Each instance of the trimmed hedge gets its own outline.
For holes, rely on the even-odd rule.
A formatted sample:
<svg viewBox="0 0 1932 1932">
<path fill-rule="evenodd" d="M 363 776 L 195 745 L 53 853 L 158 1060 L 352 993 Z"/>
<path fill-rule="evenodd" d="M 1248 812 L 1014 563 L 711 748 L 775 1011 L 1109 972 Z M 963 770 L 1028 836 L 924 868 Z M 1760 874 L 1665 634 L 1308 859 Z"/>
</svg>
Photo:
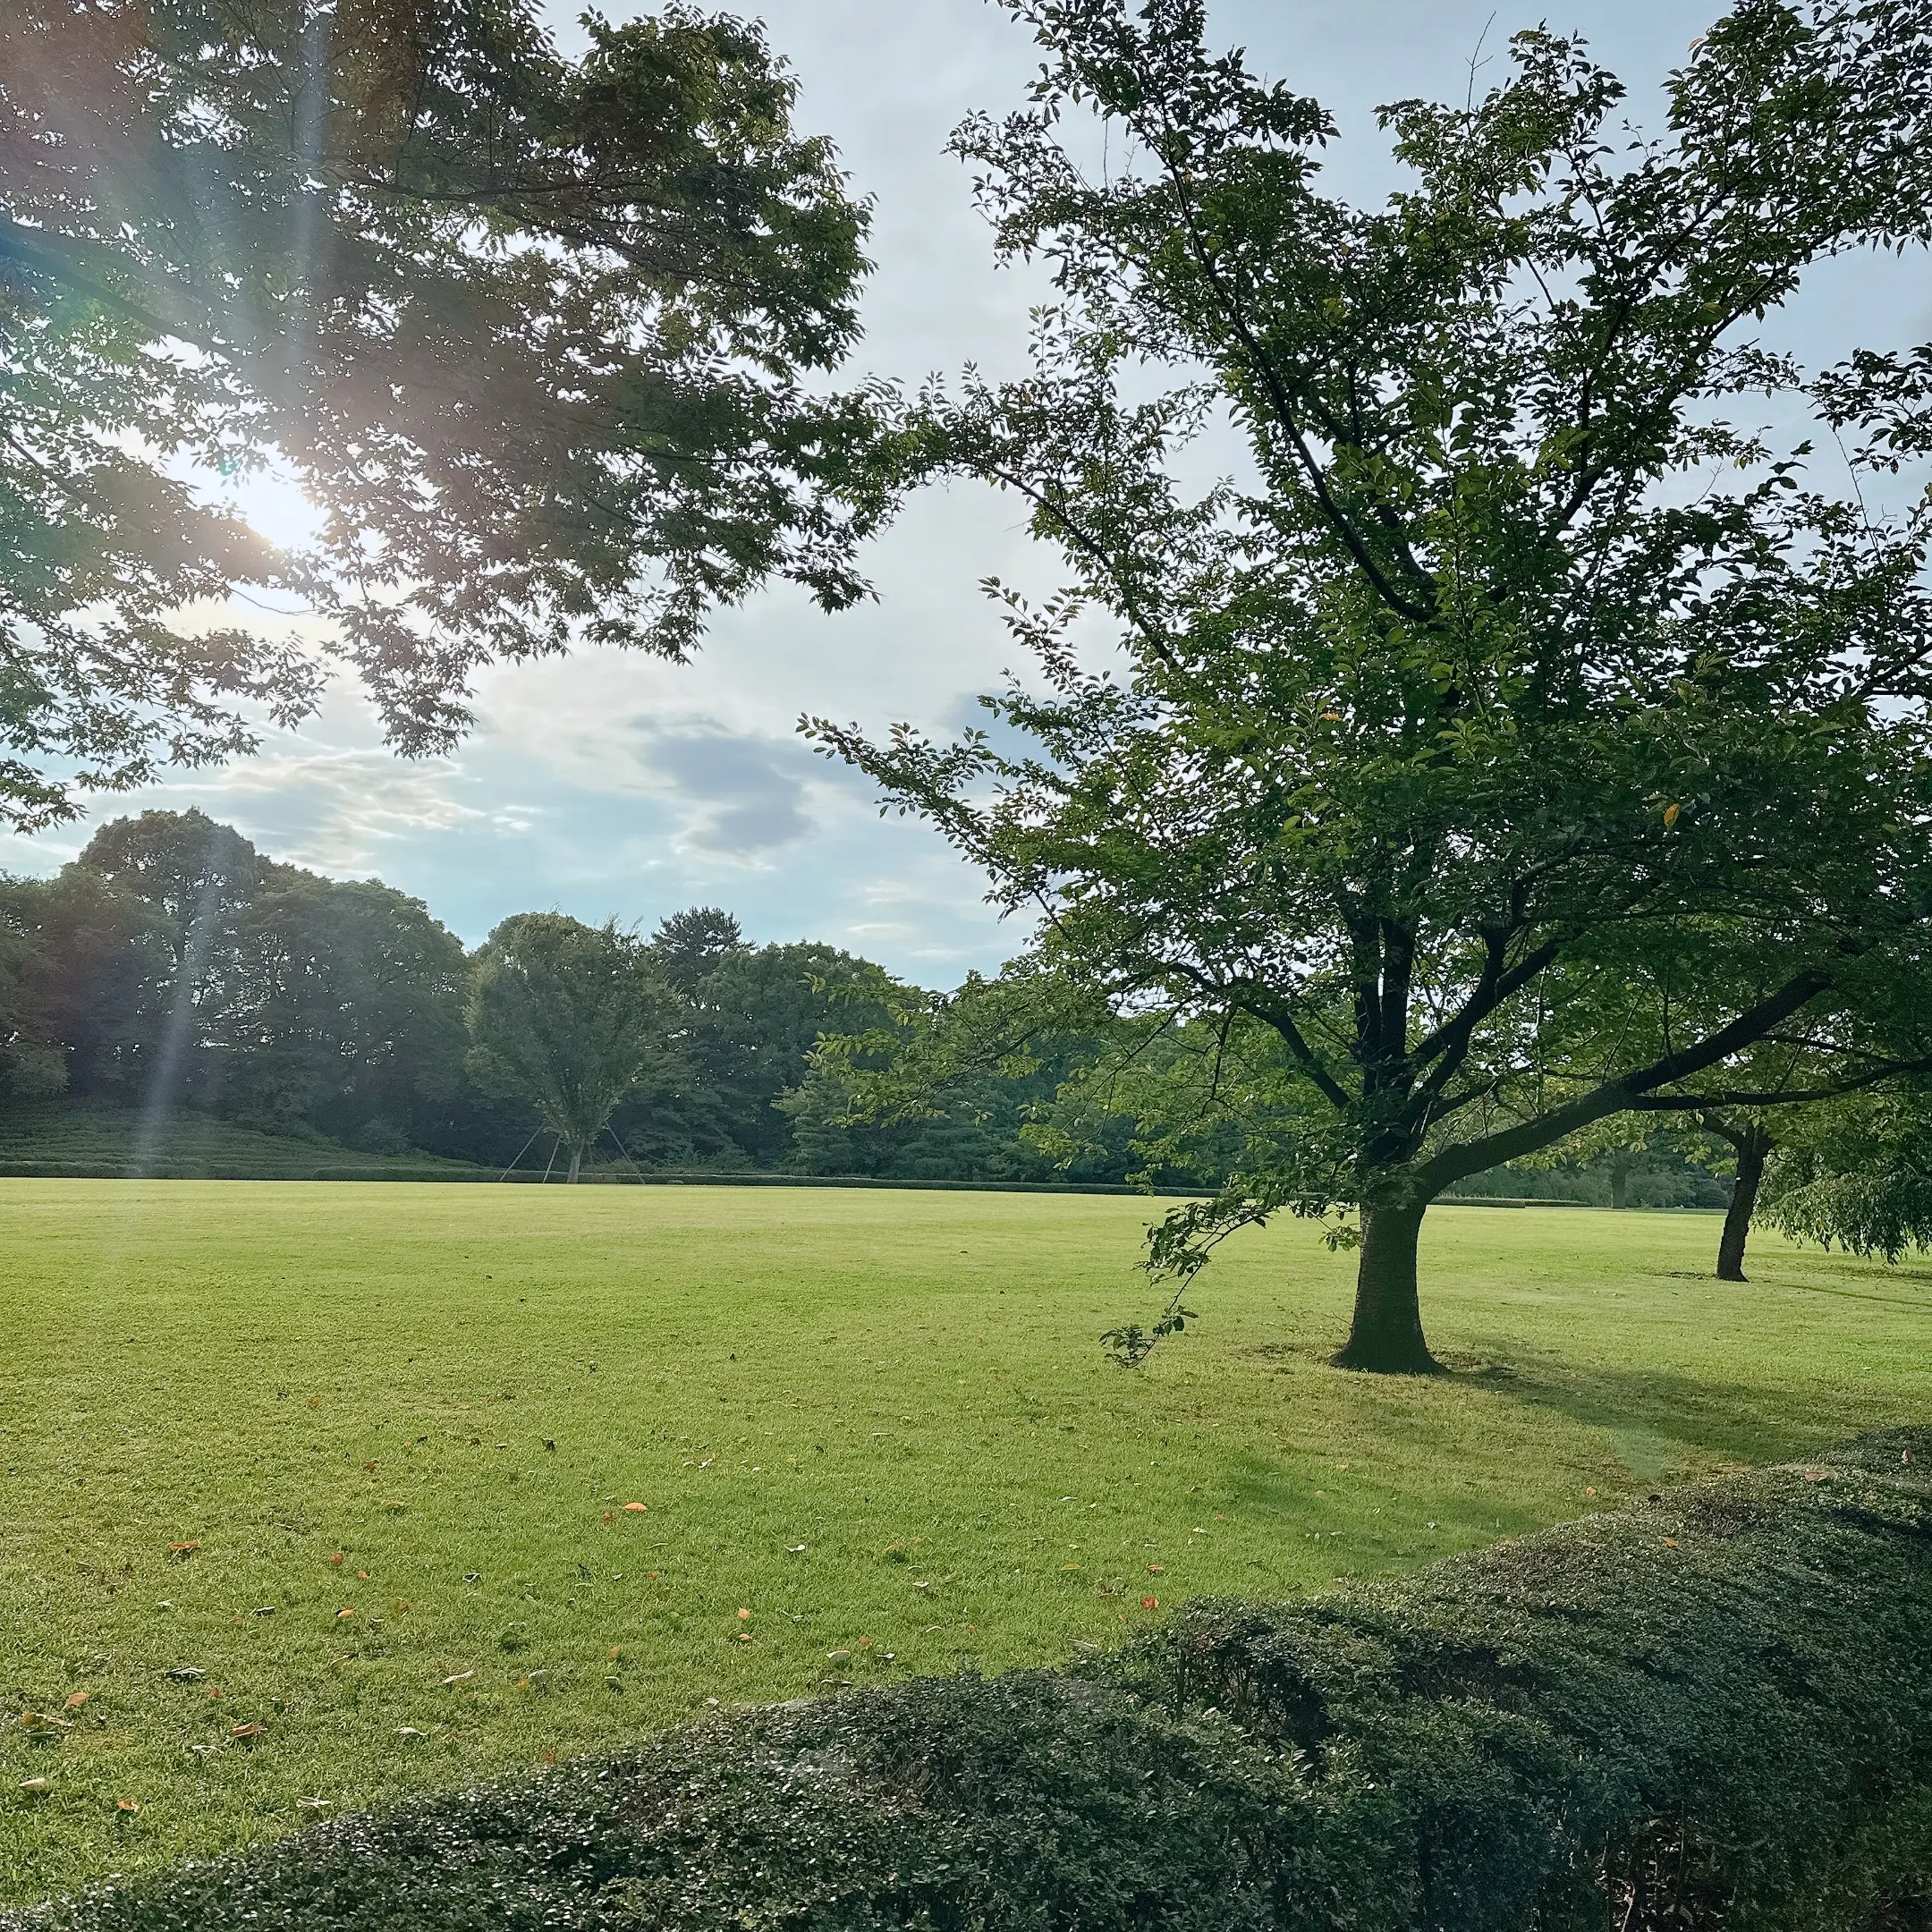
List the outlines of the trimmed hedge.
<svg viewBox="0 0 1932 1932">
<path fill-rule="evenodd" d="M 1815 1462 L 1763 1470 L 1436 1566 L 1410 1578 L 1295 1606 L 1200 1603 L 1135 1648 L 1060 1672 L 927 1681 L 721 1717 L 624 1753 L 464 1794 L 339 1820 L 241 1857 L 123 1885 L 13 1921 L 97 1932 L 651 1932 L 734 1927 L 758 1932 L 1315 1932 L 1734 1928 L 1733 1932 L 1814 1932 L 1922 1923 L 1911 1901 L 1932 1889 L 1932 1429 L 1868 1436 Z"/>
</svg>

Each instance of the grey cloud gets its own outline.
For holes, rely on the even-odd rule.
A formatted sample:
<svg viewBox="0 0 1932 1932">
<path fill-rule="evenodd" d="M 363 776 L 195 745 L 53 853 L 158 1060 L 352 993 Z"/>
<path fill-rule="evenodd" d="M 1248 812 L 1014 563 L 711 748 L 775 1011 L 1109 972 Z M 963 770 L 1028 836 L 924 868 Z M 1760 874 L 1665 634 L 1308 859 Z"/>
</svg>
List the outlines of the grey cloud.
<svg viewBox="0 0 1932 1932">
<path fill-rule="evenodd" d="M 721 731 L 648 733 L 642 754 L 651 775 L 674 788 L 679 801 L 693 808 L 684 832 L 691 843 L 723 853 L 755 853 L 804 837 L 818 828 L 804 806 L 807 783 L 824 773 L 818 763 L 804 747 L 763 738 L 733 735 Z"/>
</svg>

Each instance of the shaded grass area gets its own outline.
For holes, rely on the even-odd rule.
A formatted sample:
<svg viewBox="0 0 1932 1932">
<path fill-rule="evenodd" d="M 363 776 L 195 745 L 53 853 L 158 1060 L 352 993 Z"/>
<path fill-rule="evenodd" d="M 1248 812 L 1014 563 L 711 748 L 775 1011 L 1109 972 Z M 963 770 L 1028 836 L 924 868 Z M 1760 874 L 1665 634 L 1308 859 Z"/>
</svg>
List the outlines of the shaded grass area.
<svg viewBox="0 0 1932 1932">
<path fill-rule="evenodd" d="M 1795 1453 L 1859 1429 L 1925 1415 L 1928 1278 L 1761 1241 L 1749 1288 L 1700 1279 L 1717 1231 L 1706 1218 L 1581 1211 L 1441 1210 L 1424 1234 L 1431 1339 L 1460 1374 L 1441 1382 L 1348 1377 L 1322 1365 L 1345 1326 L 1349 1266 L 1292 1222 L 1231 1244 L 1195 1295 L 1207 1318 L 1130 1377 L 1101 1360 L 1097 1332 L 1153 1299 L 1133 1266 L 1149 1203 L 1107 1198 L 682 1189 L 589 1190 L 14 1182 L 0 1183 L 8 1267 L 0 1378 L 0 1896 L 38 1897 L 103 1873 L 228 1847 L 391 1792 L 445 1785 L 640 1734 L 708 1707 L 929 1672 L 1058 1660 L 1077 1641 L 1110 1642 L 1197 1593 L 1293 1597 L 1614 1504 L 1676 1477 Z"/>
</svg>

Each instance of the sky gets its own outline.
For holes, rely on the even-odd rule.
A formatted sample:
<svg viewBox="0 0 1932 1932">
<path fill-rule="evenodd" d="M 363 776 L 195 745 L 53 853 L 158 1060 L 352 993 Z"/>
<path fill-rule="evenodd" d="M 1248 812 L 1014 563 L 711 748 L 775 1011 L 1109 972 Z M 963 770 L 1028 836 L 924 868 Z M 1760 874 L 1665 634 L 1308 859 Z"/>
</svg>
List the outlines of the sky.
<svg viewBox="0 0 1932 1932">
<path fill-rule="evenodd" d="M 96 824 L 131 809 L 197 807 L 235 826 L 268 854 L 340 877 L 377 877 L 414 895 L 471 945 L 509 913 L 543 908 L 644 927 L 691 903 L 726 907 L 755 942 L 820 939 L 862 953 L 919 983 L 947 987 L 1016 953 L 1028 936 L 986 904 L 984 880 L 919 822 L 880 818 L 867 783 L 812 752 L 795 734 L 801 712 L 856 720 L 877 733 L 899 719 L 939 731 L 972 721 L 974 693 L 996 686 L 1011 654 L 979 582 L 990 574 L 1039 589 L 1052 585 L 1051 560 L 1033 551 L 1012 500 L 960 487 L 915 498 L 866 559 L 877 600 L 830 617 L 784 586 L 716 617 L 701 656 L 683 667 L 614 652 L 488 673 L 477 688 L 477 730 L 453 757 L 407 763 L 384 750 L 369 707 L 346 682 L 298 733 L 272 734 L 258 757 L 103 801 L 83 823 L 0 843 L 0 869 L 42 875 L 76 855 Z M 800 77 L 799 126 L 835 140 L 857 191 L 875 200 L 865 339 L 852 368 L 911 381 L 973 361 L 996 376 L 1018 370 L 1036 279 L 996 268 L 964 168 L 943 152 L 947 132 L 970 111 L 1017 106 L 1039 57 L 1028 32 L 985 0 L 742 0 L 737 11 L 759 13 Z M 1342 123 L 1326 164 L 1329 182 L 1377 199 L 1395 179 L 1372 122 L 1375 104 L 1419 94 L 1458 98 L 1501 72 L 1509 32 L 1530 23 L 1578 30 L 1631 87 L 1632 112 L 1656 123 L 1657 85 L 1720 7 L 1671 0 L 1572 0 L 1503 13 L 1485 0 L 1230 0 L 1209 9 L 1215 38 L 1247 48 L 1250 67 L 1324 100 Z M 1932 283 L 1919 262 L 1838 265 L 1776 325 L 1798 352 L 1835 359 L 1852 338 L 1884 347 L 1932 337 Z M 551 9 L 562 39 L 570 44 L 574 5 Z M 614 18 L 645 10 L 606 0 Z"/>
</svg>

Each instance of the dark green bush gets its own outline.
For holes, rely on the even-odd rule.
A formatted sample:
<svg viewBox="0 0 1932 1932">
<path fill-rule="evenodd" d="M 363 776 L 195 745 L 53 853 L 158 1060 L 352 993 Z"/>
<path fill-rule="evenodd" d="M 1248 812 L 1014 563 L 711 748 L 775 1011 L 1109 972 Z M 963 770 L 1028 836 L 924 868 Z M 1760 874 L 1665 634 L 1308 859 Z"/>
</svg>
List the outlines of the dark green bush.
<svg viewBox="0 0 1932 1932">
<path fill-rule="evenodd" d="M 1932 1863 L 1932 1430 L 1868 1437 L 1815 1463 L 1765 1470 L 1434 1567 L 1411 1578 L 1299 1606 L 1198 1604 L 1157 1636 L 1072 1672 L 927 1681 L 733 1716 L 532 1779 L 340 1821 L 232 1860 L 183 1869 L 31 1915 L 36 1925 L 107 1932 L 574 1932 L 739 1927 L 750 1932 L 1239 1931 L 1262 1928 L 1434 1932 L 1719 1927 L 1753 1932 L 1919 1926 Z"/>
</svg>

